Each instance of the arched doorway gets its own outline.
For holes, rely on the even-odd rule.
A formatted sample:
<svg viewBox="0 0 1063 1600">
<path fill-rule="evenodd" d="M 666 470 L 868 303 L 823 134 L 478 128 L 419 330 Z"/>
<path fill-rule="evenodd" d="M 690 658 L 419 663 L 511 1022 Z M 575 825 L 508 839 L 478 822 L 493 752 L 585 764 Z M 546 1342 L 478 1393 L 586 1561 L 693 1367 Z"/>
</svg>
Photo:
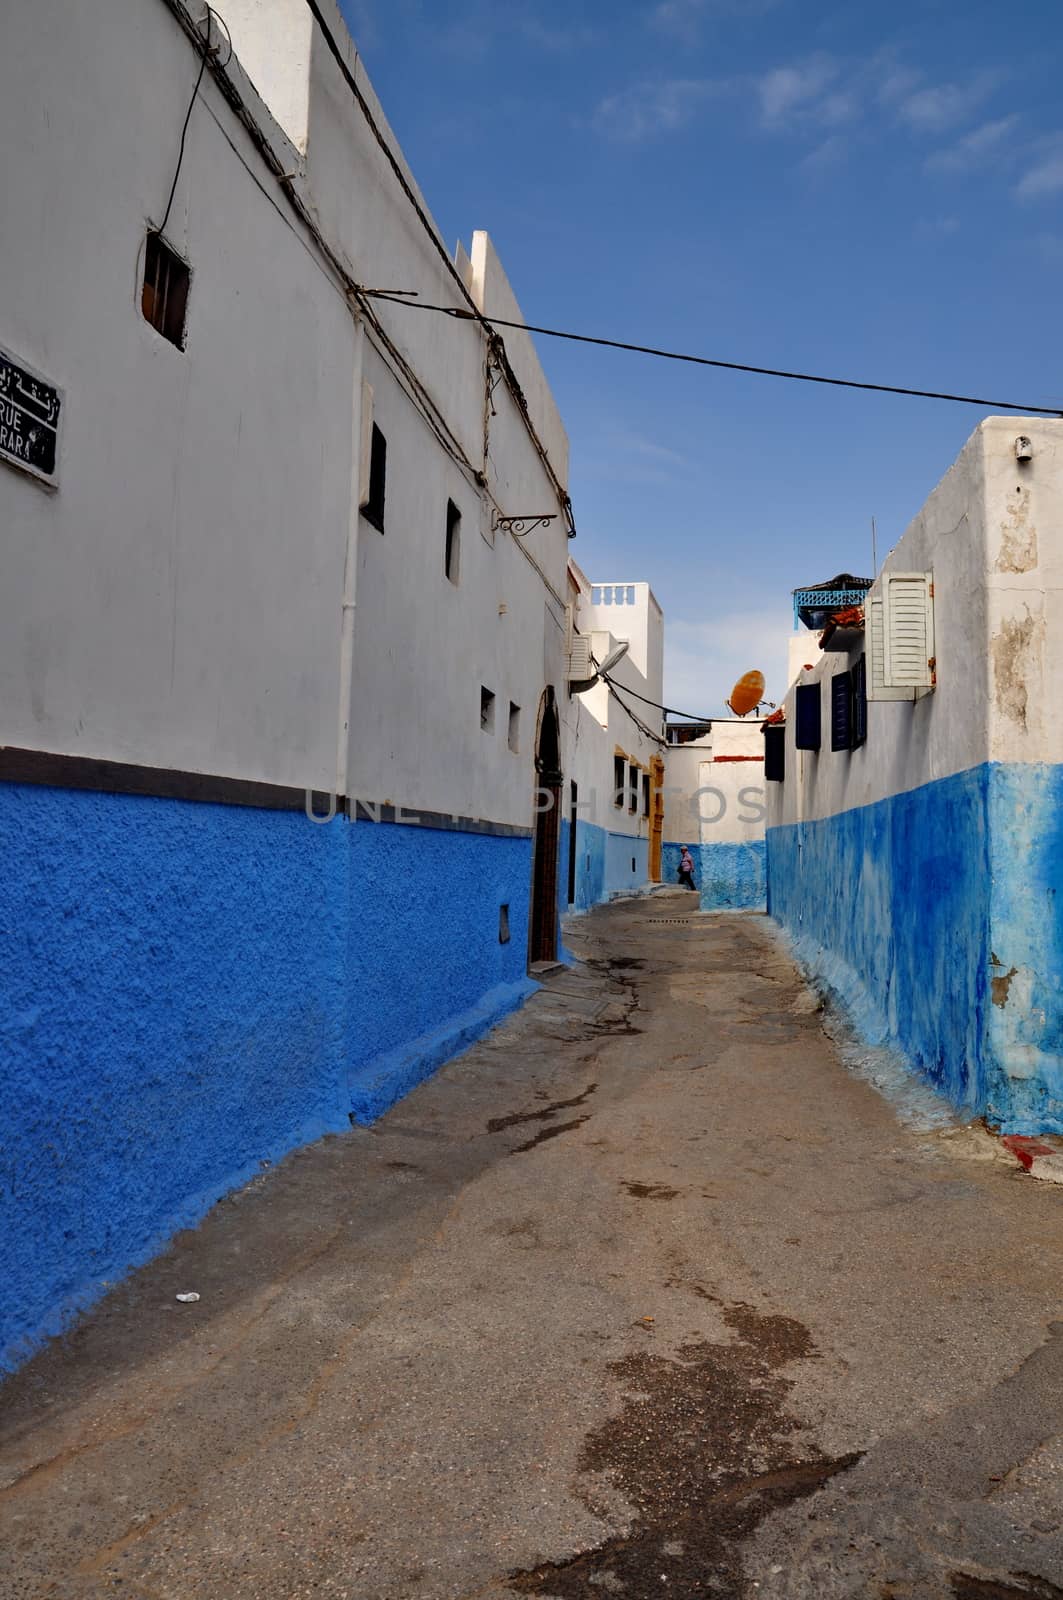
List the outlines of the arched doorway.
<svg viewBox="0 0 1063 1600">
<path fill-rule="evenodd" d="M 535 765 L 536 777 L 535 820 L 529 962 L 555 961 L 557 957 L 557 921 L 558 855 L 562 776 L 560 754 L 560 726 L 554 689 L 548 685 L 540 703 L 536 743 Z"/>
</svg>

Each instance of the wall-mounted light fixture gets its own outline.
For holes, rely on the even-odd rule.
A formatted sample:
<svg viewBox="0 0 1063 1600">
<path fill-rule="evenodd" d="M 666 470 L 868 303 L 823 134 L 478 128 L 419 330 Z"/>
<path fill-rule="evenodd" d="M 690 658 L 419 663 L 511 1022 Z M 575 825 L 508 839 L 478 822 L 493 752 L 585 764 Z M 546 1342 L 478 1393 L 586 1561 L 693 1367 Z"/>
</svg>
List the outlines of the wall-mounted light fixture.
<svg viewBox="0 0 1063 1600">
<path fill-rule="evenodd" d="M 523 537 L 538 526 L 548 524 L 557 519 L 558 513 L 542 514 L 525 514 L 518 516 L 504 516 L 495 509 L 492 513 L 492 531 L 500 529 L 511 532 L 517 537 Z"/>
</svg>

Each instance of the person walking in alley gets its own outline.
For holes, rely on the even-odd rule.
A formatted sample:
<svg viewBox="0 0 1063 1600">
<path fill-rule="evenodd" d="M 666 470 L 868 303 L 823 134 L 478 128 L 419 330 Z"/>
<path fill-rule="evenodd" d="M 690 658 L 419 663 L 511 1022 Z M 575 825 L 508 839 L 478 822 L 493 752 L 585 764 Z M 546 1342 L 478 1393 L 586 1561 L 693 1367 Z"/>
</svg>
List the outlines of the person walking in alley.
<svg viewBox="0 0 1063 1600">
<path fill-rule="evenodd" d="M 693 879 L 694 861 L 687 845 L 683 845 L 679 865 L 679 882 L 689 890 L 695 890 L 696 886 Z"/>
</svg>

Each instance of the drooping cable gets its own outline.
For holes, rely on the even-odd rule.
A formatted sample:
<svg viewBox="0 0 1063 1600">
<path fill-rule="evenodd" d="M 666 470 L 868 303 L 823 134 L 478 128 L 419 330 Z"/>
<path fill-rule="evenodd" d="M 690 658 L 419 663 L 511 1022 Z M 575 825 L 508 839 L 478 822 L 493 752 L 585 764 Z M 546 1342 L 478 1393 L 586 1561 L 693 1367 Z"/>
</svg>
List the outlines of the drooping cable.
<svg viewBox="0 0 1063 1600">
<path fill-rule="evenodd" d="M 229 45 L 229 54 L 222 66 L 227 65 L 232 55 L 232 42 L 226 26 L 209 5 L 206 5 L 206 36 L 202 45 L 202 56 L 192 95 L 188 105 L 182 128 L 177 162 L 163 217 L 156 231 L 160 236 L 164 234 L 172 207 L 183 162 L 188 128 L 209 58 L 218 54 L 218 47 L 210 44 L 212 26 L 215 21 L 223 28 Z"/>
<path fill-rule="evenodd" d="M 628 685 L 623 685 L 624 693 L 628 694 L 650 706 L 671 715 L 682 717 L 693 722 L 701 722 L 708 723 L 720 717 L 696 716 L 654 701 L 632 689 Z M 611 687 L 615 688 L 613 681 L 605 674 L 599 673 L 603 680 Z"/>
<path fill-rule="evenodd" d="M 1025 405 L 945 392 L 814 374 L 729 361 L 649 346 L 637 343 L 493 317 L 492 321 L 495 325 L 568 341 L 642 354 L 666 360 L 743 373 L 775 377 L 794 381 L 981 406 L 994 410 L 1014 411 L 1029 415 L 1063 417 L 1063 408 Z M 371 296 L 416 309 L 467 319 L 471 314 L 460 309 L 427 303 L 419 299 L 374 289 Z"/>
<path fill-rule="evenodd" d="M 463 312 L 452 307 L 454 314 L 479 323 L 489 341 L 494 341 L 498 364 L 528 433 L 570 526 L 574 530 L 571 502 L 532 421 L 528 403 L 501 339 L 494 332 L 493 323 L 478 306 L 445 247 L 378 122 L 317 0 L 305 1 L 344 80 L 409 203 L 469 309 Z"/>
<path fill-rule="evenodd" d="M 631 720 L 644 736 L 662 746 L 667 746 L 667 740 L 642 721 L 637 714 L 627 703 L 618 691 L 611 679 L 601 674 L 602 681 L 606 684 L 608 691 L 618 702 Z"/>
</svg>

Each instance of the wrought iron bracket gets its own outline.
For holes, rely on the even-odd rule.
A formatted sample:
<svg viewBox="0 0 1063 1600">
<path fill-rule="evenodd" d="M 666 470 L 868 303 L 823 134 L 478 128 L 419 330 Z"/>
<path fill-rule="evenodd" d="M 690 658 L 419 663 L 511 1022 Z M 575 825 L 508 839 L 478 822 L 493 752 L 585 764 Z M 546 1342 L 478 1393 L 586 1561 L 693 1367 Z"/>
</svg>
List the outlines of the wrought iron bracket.
<svg viewBox="0 0 1063 1600">
<path fill-rule="evenodd" d="M 526 514 L 519 516 L 504 516 L 495 511 L 492 514 L 492 529 L 508 531 L 518 537 L 523 537 L 539 526 L 544 526 L 558 519 L 558 513 L 540 514 Z"/>
</svg>

